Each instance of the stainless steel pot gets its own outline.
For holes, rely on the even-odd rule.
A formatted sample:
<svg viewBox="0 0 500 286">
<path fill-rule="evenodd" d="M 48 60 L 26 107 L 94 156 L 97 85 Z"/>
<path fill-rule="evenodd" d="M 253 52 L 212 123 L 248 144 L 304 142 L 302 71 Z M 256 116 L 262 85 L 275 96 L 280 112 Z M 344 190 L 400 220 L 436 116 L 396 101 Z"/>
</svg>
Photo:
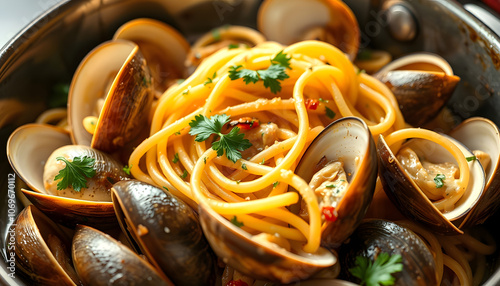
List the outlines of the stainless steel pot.
<svg viewBox="0 0 500 286">
<path fill-rule="evenodd" d="M 255 26 L 256 11 L 260 1 L 248 0 L 191 0 L 177 1 L 155 0 L 74 0 L 62 1 L 26 27 L 0 50 L 0 148 L 5 149 L 7 137 L 17 126 L 34 120 L 44 109 L 48 108 L 53 86 L 59 83 L 69 83 L 74 72 L 81 59 L 96 45 L 111 38 L 116 28 L 128 20 L 139 17 L 148 17 L 164 21 L 177 28 L 191 39 L 212 28 L 228 23 Z M 448 106 L 454 115 L 446 120 L 458 121 L 471 116 L 480 115 L 491 119 L 500 126 L 500 42 L 500 38 L 464 9 L 460 3 L 450 0 L 345 0 L 354 11 L 359 21 L 361 30 L 361 45 L 390 51 L 395 56 L 418 51 L 426 51 L 440 54 L 451 64 L 455 72 L 462 80 Z M 17 271 L 15 280 L 9 277 L 9 252 L 5 246 L 9 239 L 9 227 L 15 215 L 22 207 L 19 202 L 14 206 L 8 204 L 9 196 L 13 196 L 13 190 L 22 186 L 22 182 L 17 178 L 13 181 L 14 173 L 7 161 L 5 152 L 0 152 L 0 242 L 3 258 L 0 268 L 0 282 L 12 285 L 24 285 Z M 500 270 L 495 272 L 485 285 L 498 285 L 500 278 Z M 494 271 L 498 268 L 495 261 L 490 262 Z M 488 223 L 495 221 L 500 214 L 496 214 Z M 494 233 L 499 240 L 500 234 Z M 497 228 L 490 228 L 495 233 Z"/>
</svg>

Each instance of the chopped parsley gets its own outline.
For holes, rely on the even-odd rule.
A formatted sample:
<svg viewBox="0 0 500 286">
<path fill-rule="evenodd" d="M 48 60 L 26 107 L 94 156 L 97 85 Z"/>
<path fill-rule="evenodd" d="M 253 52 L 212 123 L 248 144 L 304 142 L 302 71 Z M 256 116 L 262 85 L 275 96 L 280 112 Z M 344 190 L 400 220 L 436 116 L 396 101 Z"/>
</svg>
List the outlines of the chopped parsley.
<svg viewBox="0 0 500 286">
<path fill-rule="evenodd" d="M 281 182 L 277 181 L 273 183 L 273 188 L 276 188 L 280 183 Z"/>
<path fill-rule="evenodd" d="M 264 165 L 265 163 L 265 158 L 263 158 L 261 162 L 258 164 Z"/>
<path fill-rule="evenodd" d="M 436 188 L 440 188 L 443 187 L 444 183 L 443 180 L 447 179 L 446 178 L 444 174 L 437 174 L 434 179 L 435 185 L 436 183 Z"/>
<path fill-rule="evenodd" d="M 352 275 L 362 280 L 360 285 L 374 286 L 383 285 L 394 285 L 395 279 L 392 274 L 403 270 L 402 258 L 401 255 L 397 254 L 391 256 L 387 253 L 380 253 L 373 263 L 369 258 L 361 256 L 357 256 L 355 262 L 355 267 L 349 269 Z"/>
<path fill-rule="evenodd" d="M 327 188 L 336 188 L 336 185 L 332 184 L 324 186 Z"/>
<path fill-rule="evenodd" d="M 59 172 L 54 178 L 54 181 L 60 180 L 57 184 L 57 190 L 63 190 L 71 186 L 75 191 L 79 192 L 82 188 L 86 188 L 87 178 L 91 178 L 95 176 L 96 172 L 94 168 L 95 159 L 87 156 L 79 157 L 74 157 L 72 161 L 60 156 L 55 159 L 58 161 L 62 161 L 66 163 L 66 166 L 62 169 Z"/>
<path fill-rule="evenodd" d="M 475 156 L 469 156 L 471 157 L 466 157 L 467 162 L 473 161 L 478 159 L 477 158 L 476 156 Z"/>
<path fill-rule="evenodd" d="M 212 142 L 212 149 L 217 151 L 217 156 L 221 156 L 225 153 L 227 158 L 234 163 L 241 158 L 241 152 L 252 146 L 252 145 L 248 139 L 244 139 L 244 133 L 239 133 L 240 129 L 237 127 L 232 128 L 230 132 L 226 134 L 221 133 L 222 127 L 230 121 L 230 117 L 225 114 L 211 116 L 210 119 L 203 115 L 196 115 L 194 120 L 189 123 L 191 127 L 189 134 L 195 136 L 195 141 L 202 142 L 208 139 L 211 135 L 215 135 L 220 140 Z"/>
<path fill-rule="evenodd" d="M 215 71 L 213 75 L 211 78 L 209 76 L 207 79 L 204 83 L 204 85 L 210 84 L 214 82 L 213 81 L 216 77 L 217 75 Z"/>
<path fill-rule="evenodd" d="M 328 107 L 326 105 L 325 107 L 325 111 L 327 116 L 331 119 L 333 119 L 336 115 L 336 113 Z"/>
<path fill-rule="evenodd" d="M 231 223 L 240 228 L 245 225 L 242 223 L 244 222 L 240 222 L 238 221 L 236 216 L 234 216 L 231 220 L 230 219 Z"/>
<path fill-rule="evenodd" d="M 129 166 L 125 165 L 122 169 L 127 175 L 131 175 L 130 169 L 131 171 L 132 166 Z"/>
<path fill-rule="evenodd" d="M 163 186 L 164 189 L 168 191 L 170 190 L 165 186 Z"/>
<path fill-rule="evenodd" d="M 185 171 L 179 176 L 183 179 L 185 179 L 186 178 L 188 174 L 187 170 L 183 170 Z"/>
<path fill-rule="evenodd" d="M 232 43 L 228 45 L 228 49 L 234 49 L 239 48 L 239 44 L 234 44 Z"/>
<path fill-rule="evenodd" d="M 281 85 L 280 81 L 282 81 L 290 77 L 286 74 L 286 69 L 291 69 L 290 64 L 291 57 L 289 57 L 281 51 L 271 60 L 271 65 L 267 69 L 257 70 L 244 69 L 242 65 L 235 66 L 231 66 L 229 70 L 229 78 L 232 80 L 242 79 L 246 83 L 244 84 L 255 83 L 259 81 L 263 81 L 264 87 L 270 89 L 272 93 L 277 93 L 281 91 Z"/>
<path fill-rule="evenodd" d="M 175 152 L 174 157 L 172 161 L 175 165 L 179 160 L 179 156 L 177 152 L 176 154 Z"/>
<path fill-rule="evenodd" d="M 247 167 L 245 163 L 242 163 L 241 167 L 243 170 L 247 170 Z"/>
</svg>

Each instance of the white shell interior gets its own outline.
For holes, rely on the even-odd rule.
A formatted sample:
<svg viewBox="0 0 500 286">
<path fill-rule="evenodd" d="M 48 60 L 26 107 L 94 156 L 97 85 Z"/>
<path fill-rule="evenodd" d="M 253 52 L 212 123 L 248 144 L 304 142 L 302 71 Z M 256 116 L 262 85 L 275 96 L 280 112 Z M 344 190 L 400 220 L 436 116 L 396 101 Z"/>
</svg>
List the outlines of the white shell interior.
<svg viewBox="0 0 500 286">
<path fill-rule="evenodd" d="M 500 136 L 499 131 L 495 124 L 489 120 L 482 118 L 471 118 L 460 125 L 449 134 L 454 138 L 461 142 L 471 150 L 480 150 L 489 154 L 491 159 L 490 166 L 485 171 L 488 183 L 498 166 L 500 154 Z"/>
<path fill-rule="evenodd" d="M 71 84 L 68 102 L 68 116 L 71 127 L 74 144 L 91 146 L 92 134 L 88 133 L 85 129 L 82 122 L 85 117 L 92 115 L 99 116 L 96 112 L 96 103 L 100 98 L 104 99 L 108 92 L 110 86 L 119 70 L 125 65 L 138 48 L 134 43 L 122 40 L 103 43 L 90 52 L 81 63 L 74 76 Z"/>
<path fill-rule="evenodd" d="M 390 71 L 397 70 L 404 66 L 416 63 L 424 63 L 433 65 L 437 67 L 443 71 L 447 75 L 453 75 L 453 71 L 452 68 L 447 61 L 443 58 L 437 55 L 429 53 L 417 53 L 409 55 L 397 59 L 391 62 L 382 68 L 377 74 L 382 74 L 386 73 Z"/>
<path fill-rule="evenodd" d="M 149 54 L 157 54 L 167 59 L 173 63 L 179 71 L 185 70 L 185 62 L 190 47 L 188 43 L 181 34 L 171 27 L 161 22 L 148 19 L 136 19 L 125 24 L 117 30 L 113 38 L 116 39 L 122 39 L 132 41 L 139 45 L 139 49 L 146 55 L 148 54 L 144 49 L 155 49 L 155 51 L 151 51 Z M 149 66 L 153 69 L 156 67 Z"/>
<path fill-rule="evenodd" d="M 328 161 L 342 161 L 344 164 L 344 169 L 347 175 L 348 182 L 351 182 L 359 165 L 366 155 L 368 149 L 370 136 L 364 124 L 358 120 L 354 119 L 345 118 L 334 123 L 325 129 L 313 142 L 303 156 L 299 165 L 296 171 L 298 175 L 308 182 L 314 174 L 314 168 L 324 155 Z"/>
<path fill-rule="evenodd" d="M 480 197 L 484 189 L 485 179 L 484 171 L 481 165 L 475 160 L 468 162 L 470 173 L 469 183 L 465 192 L 459 201 L 455 204 L 455 208 L 449 212 L 443 213 L 444 217 L 451 221 L 459 219 L 472 209 Z M 445 148 L 438 144 L 425 139 L 413 139 L 407 142 L 404 146 L 412 148 L 414 150 L 421 160 L 424 159 L 433 163 L 440 163 L 451 162 L 458 165 L 454 157 Z M 464 145 L 450 137 L 448 138 L 457 145 L 465 157 L 469 157 L 474 155 Z"/>
<path fill-rule="evenodd" d="M 259 15 L 259 30 L 270 40 L 279 42 L 285 44 L 290 44 L 298 40 L 306 32 L 312 28 L 325 26 L 330 20 L 330 12 L 329 7 L 319 0 L 269 0 L 264 2 Z"/>
<path fill-rule="evenodd" d="M 24 182 L 32 189 L 41 193 L 45 193 L 43 181 L 43 174 L 45 163 L 48 158 L 53 151 L 60 147 L 71 144 L 70 136 L 67 132 L 61 129 L 47 125 L 33 124 L 27 124 L 15 130 L 9 139 L 7 146 L 7 155 L 11 165 Z"/>
</svg>

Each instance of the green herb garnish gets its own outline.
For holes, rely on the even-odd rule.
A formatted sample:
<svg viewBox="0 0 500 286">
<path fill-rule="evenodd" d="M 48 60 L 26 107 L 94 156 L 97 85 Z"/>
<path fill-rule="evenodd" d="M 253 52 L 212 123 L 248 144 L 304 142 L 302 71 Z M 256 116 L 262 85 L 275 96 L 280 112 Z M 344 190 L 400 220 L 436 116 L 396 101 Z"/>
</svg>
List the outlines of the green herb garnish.
<svg viewBox="0 0 500 286">
<path fill-rule="evenodd" d="M 471 157 L 466 157 L 467 162 L 473 161 L 478 159 L 477 158 L 476 156 L 475 156 L 469 156 Z"/>
<path fill-rule="evenodd" d="M 247 170 L 247 167 L 245 163 L 242 163 L 241 167 L 243 170 Z"/>
<path fill-rule="evenodd" d="M 280 183 L 281 182 L 277 181 L 273 183 L 273 188 L 276 188 Z"/>
<path fill-rule="evenodd" d="M 189 134 L 195 136 L 195 141 L 200 142 L 207 140 L 212 135 L 216 135 L 220 140 L 212 142 L 212 149 L 217 151 L 217 156 L 221 156 L 225 153 L 227 158 L 234 163 L 241 158 L 241 152 L 252 146 L 252 145 L 248 139 L 244 139 L 244 133 L 239 133 L 240 128 L 236 127 L 232 128 L 230 132 L 226 134 L 221 133 L 222 127 L 230 121 L 230 117 L 225 114 L 211 116 L 210 119 L 203 115 L 196 115 L 194 120 L 189 123 L 191 127 Z"/>
<path fill-rule="evenodd" d="M 403 267 L 401 255 L 397 254 L 391 256 L 387 253 L 380 253 L 373 263 L 369 258 L 361 256 L 357 256 L 355 262 L 355 267 L 348 270 L 354 276 L 362 280 L 360 285 L 374 286 L 383 285 L 394 285 L 395 279 L 391 274 L 402 271 Z"/>
<path fill-rule="evenodd" d="M 435 185 L 436 183 L 436 188 L 440 188 L 443 187 L 444 183 L 443 180 L 447 179 L 446 178 L 444 174 L 437 174 L 434 179 Z"/>
<path fill-rule="evenodd" d="M 171 161 L 175 164 L 179 161 L 179 157 L 178 153 L 175 153 L 174 155 L 174 159 Z"/>
<path fill-rule="evenodd" d="M 240 222 L 238 221 L 236 216 L 234 216 L 231 220 L 230 219 L 231 223 L 240 228 L 245 225 L 242 223 L 244 222 Z"/>
<path fill-rule="evenodd" d="M 185 179 L 186 178 L 188 174 L 187 170 L 183 170 L 185 171 L 179 176 L 183 179 Z"/>
<path fill-rule="evenodd" d="M 239 44 L 229 44 L 228 47 L 228 49 L 234 49 L 239 48 Z"/>
<path fill-rule="evenodd" d="M 94 167 L 95 159 L 87 156 L 81 157 L 74 157 L 72 161 L 70 161 L 63 157 L 57 157 L 56 160 L 65 162 L 66 166 L 62 169 L 59 172 L 54 178 L 54 180 L 60 180 L 57 185 L 57 190 L 63 190 L 71 186 L 75 191 L 79 192 L 82 188 L 86 188 L 87 178 L 92 178 L 96 173 Z"/>
<path fill-rule="evenodd" d="M 326 105 L 325 107 L 325 111 L 327 116 L 331 119 L 333 119 L 336 115 L 336 113 L 328 107 Z"/>
<path fill-rule="evenodd" d="M 122 169 L 127 175 L 131 175 L 131 172 L 130 171 L 132 166 L 129 166 L 125 165 Z"/>
<path fill-rule="evenodd" d="M 254 84 L 260 80 L 263 81 L 264 87 L 270 89 L 272 93 L 277 93 L 281 91 L 281 85 L 280 81 L 290 78 L 286 72 L 286 68 L 291 69 L 290 64 L 291 57 L 289 57 L 281 51 L 271 60 L 271 65 L 266 69 L 254 71 L 249 69 L 244 69 L 242 65 L 234 66 L 230 67 L 229 72 L 229 78 L 232 80 L 243 79 L 245 84 L 254 83 Z"/>
<path fill-rule="evenodd" d="M 209 76 L 207 79 L 204 83 L 204 85 L 206 85 L 212 83 L 213 83 L 213 81 L 216 77 L 217 75 L 215 71 L 213 75 L 211 78 Z"/>
</svg>

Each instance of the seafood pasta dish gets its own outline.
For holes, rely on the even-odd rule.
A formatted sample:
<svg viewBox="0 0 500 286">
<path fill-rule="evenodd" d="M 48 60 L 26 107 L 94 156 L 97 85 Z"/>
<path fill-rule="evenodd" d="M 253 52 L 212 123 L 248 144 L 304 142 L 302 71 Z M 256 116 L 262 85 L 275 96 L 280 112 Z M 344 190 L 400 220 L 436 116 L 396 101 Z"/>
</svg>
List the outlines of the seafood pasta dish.
<svg viewBox="0 0 500 286">
<path fill-rule="evenodd" d="M 394 59 L 387 51 L 359 49 L 359 28 L 351 9 L 341 1 L 298 1 L 303 5 L 317 5 L 339 18 L 290 37 L 269 28 L 279 24 L 276 8 L 283 1 L 265 0 L 259 9 L 257 29 L 234 25 L 221 26 L 188 42 L 180 32 L 163 22 L 145 18 L 132 20 L 119 27 L 113 38 L 92 49 L 80 63 L 69 86 L 67 105 L 44 112 L 36 122 L 17 128 L 8 139 L 7 154 L 12 167 L 27 186 L 18 195 L 26 197 L 26 207 L 16 219 L 16 266 L 28 281 L 39 284 L 96 285 L 102 282 L 147 285 L 276 285 L 294 283 L 301 285 L 352 285 L 478 285 L 485 279 L 486 257 L 496 252 L 495 240 L 480 226 L 498 207 L 500 136 L 496 125 L 487 118 L 474 117 L 452 125 L 441 120 L 450 112 L 445 106 L 460 79 L 445 60 L 436 54 L 418 53 Z M 435 98 L 431 107 L 421 105 L 425 98 Z"/>
</svg>

